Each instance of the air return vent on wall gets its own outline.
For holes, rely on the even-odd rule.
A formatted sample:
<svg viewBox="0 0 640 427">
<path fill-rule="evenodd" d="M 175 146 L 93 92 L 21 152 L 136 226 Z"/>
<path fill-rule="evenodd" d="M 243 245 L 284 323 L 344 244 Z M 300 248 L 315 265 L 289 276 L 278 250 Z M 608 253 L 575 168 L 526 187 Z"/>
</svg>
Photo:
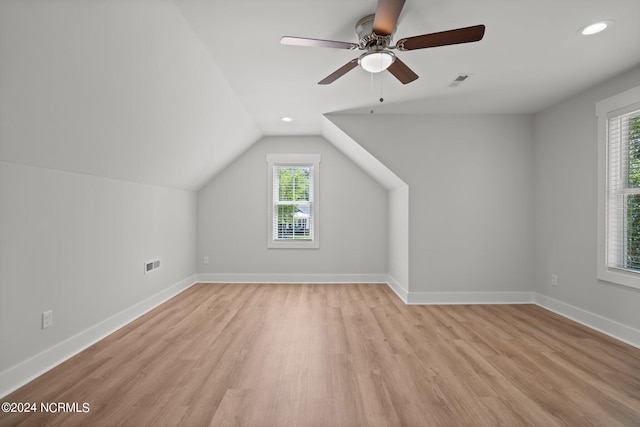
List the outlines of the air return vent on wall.
<svg viewBox="0 0 640 427">
<path fill-rule="evenodd" d="M 146 261 L 144 264 L 144 270 L 145 274 L 151 273 L 152 272 L 160 268 L 160 261 L 161 260 L 157 259 L 156 260 Z"/>
</svg>

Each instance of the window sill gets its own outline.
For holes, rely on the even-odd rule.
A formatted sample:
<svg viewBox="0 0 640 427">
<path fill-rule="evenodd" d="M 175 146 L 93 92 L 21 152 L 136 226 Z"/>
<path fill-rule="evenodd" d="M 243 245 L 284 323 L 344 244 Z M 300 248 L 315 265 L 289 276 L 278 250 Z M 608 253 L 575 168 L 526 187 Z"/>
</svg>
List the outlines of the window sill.
<svg viewBox="0 0 640 427">
<path fill-rule="evenodd" d="M 640 273 L 619 269 L 603 267 L 600 272 L 599 270 L 597 276 L 599 280 L 631 288 L 640 290 Z"/>
<path fill-rule="evenodd" d="M 279 249 L 277 248 L 286 249 L 315 249 L 319 248 L 319 243 L 317 239 L 313 240 L 299 240 L 295 241 L 289 240 L 269 240 L 267 247 L 270 249 Z"/>
</svg>

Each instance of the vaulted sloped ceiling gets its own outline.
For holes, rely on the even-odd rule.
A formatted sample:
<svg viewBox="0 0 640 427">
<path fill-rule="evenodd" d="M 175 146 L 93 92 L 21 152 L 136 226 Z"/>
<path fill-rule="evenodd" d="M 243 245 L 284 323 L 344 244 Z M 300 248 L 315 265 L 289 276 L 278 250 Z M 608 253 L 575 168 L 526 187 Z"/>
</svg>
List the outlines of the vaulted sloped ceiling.
<svg viewBox="0 0 640 427">
<path fill-rule="evenodd" d="M 139 1 L 40 1 L 2 0 L 0 4 L 0 160 L 173 188 L 196 190 L 261 136 L 255 122 L 233 91 L 209 53 L 195 36 L 171 0 Z"/>
<path fill-rule="evenodd" d="M 481 42 L 398 53 L 421 78 L 405 86 L 387 73 L 372 76 L 358 67 L 328 87 L 316 83 L 360 53 L 352 51 L 280 45 L 282 34 L 356 42 L 354 27 L 358 19 L 375 11 L 377 0 L 230 0 L 0 0 L 0 160 L 176 188 L 196 190 L 263 135 L 322 134 L 325 113 L 368 114 L 373 109 L 381 121 L 386 114 L 471 113 L 534 113 L 640 64 L 640 3 L 636 0 L 544 0 L 527 2 L 503 0 L 406 0 L 394 39 L 479 24 L 488 27 Z M 601 19 L 613 20 L 615 25 L 604 33 L 588 37 L 578 35 L 579 27 Z M 447 86 L 459 73 L 473 75 L 457 88 Z M 281 116 L 293 116 L 293 123 L 280 122 Z"/>
</svg>

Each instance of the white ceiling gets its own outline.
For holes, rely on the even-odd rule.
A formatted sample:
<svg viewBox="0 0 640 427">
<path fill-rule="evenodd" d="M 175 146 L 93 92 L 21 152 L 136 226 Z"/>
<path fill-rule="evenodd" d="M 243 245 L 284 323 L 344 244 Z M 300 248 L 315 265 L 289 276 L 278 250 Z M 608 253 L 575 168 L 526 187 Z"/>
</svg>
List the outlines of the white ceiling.
<svg viewBox="0 0 640 427">
<path fill-rule="evenodd" d="M 368 114 L 372 107 L 382 120 L 385 113 L 531 113 L 545 108 L 640 63 L 640 2 L 636 0 L 407 0 L 394 39 L 480 24 L 486 25 L 485 38 L 476 43 L 397 53 L 421 78 L 405 86 L 386 72 L 373 78 L 358 67 L 327 87 L 316 83 L 358 55 L 358 51 L 282 46 L 279 37 L 288 35 L 356 42 L 354 24 L 362 17 L 375 11 L 377 0 L 92 0 L 0 0 L 0 160 L 122 180 L 190 190 L 198 189 L 263 135 L 322 134 L 327 130 L 323 114 L 344 112 Z M 589 37 L 578 36 L 578 28 L 600 19 L 615 20 L 615 25 L 604 33 Z M 455 89 L 447 86 L 460 72 L 474 75 Z M 292 124 L 279 121 L 282 115 L 294 117 Z"/>
<path fill-rule="evenodd" d="M 421 78 L 405 86 L 386 72 L 373 78 L 359 67 L 328 86 L 318 86 L 317 82 L 358 55 L 361 51 L 351 51 L 279 45 L 280 36 L 286 35 L 356 42 L 355 23 L 362 17 L 375 11 L 377 0 L 240 0 L 228 1 L 174 0 L 186 20 L 209 51 L 235 92 L 246 107 L 264 134 L 320 134 L 320 115 L 331 112 L 344 111 L 369 113 L 373 105 L 376 113 L 478 112 L 497 113 L 529 113 L 536 112 L 611 76 L 629 69 L 640 62 L 640 2 L 636 0 L 542 0 L 530 1 L 498 0 L 406 0 L 394 39 L 480 24 L 486 25 L 485 38 L 477 43 L 397 53 Z M 615 20 L 615 25 L 603 33 L 588 37 L 578 35 L 579 28 L 601 19 Z M 474 75 L 456 89 L 447 86 L 460 72 Z M 283 116 L 292 116 L 295 122 L 284 124 L 279 119 Z M 378 100 L 382 92 L 382 105 Z"/>
<path fill-rule="evenodd" d="M 27 0 L 0 0 L 0 160 L 34 166 L 146 184 L 196 191 L 262 135 L 251 116 L 230 87 L 214 61 L 197 38 L 171 0 Z"/>
</svg>

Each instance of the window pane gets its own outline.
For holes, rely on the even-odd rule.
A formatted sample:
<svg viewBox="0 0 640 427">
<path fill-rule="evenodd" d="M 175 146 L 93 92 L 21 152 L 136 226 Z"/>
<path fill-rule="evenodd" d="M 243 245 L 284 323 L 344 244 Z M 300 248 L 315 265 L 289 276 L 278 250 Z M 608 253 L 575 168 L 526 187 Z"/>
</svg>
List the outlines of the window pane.
<svg viewBox="0 0 640 427">
<path fill-rule="evenodd" d="M 626 204 L 625 245 L 625 268 L 640 271 L 640 195 L 634 194 L 627 196 Z M 628 157 L 629 159 L 628 188 L 636 188 L 640 187 L 640 116 L 629 117 L 628 128 Z"/>
<path fill-rule="evenodd" d="M 310 239 L 311 237 L 309 214 L 310 209 L 310 205 L 308 204 L 297 204 L 277 205 L 277 212 L 278 220 L 277 225 L 278 229 L 277 234 L 277 238 L 282 239 Z"/>
<path fill-rule="evenodd" d="M 311 167 L 278 167 L 279 195 L 279 201 L 309 201 L 309 195 Z"/>
<path fill-rule="evenodd" d="M 626 211 L 625 262 L 625 268 L 633 270 L 640 270 L 640 195 L 629 195 L 627 198 Z"/>
<path fill-rule="evenodd" d="M 317 233 L 318 224 L 317 217 L 317 207 L 318 175 L 320 159 L 320 155 L 312 154 L 268 154 L 267 158 L 270 188 L 269 195 L 269 222 L 271 230 L 268 235 L 267 248 L 319 248 L 319 243 Z"/>
<path fill-rule="evenodd" d="M 636 116 L 628 119 L 629 120 L 628 127 L 622 128 L 629 131 L 628 138 L 628 188 L 640 188 L 640 116 Z"/>
<path fill-rule="evenodd" d="M 276 170 L 278 186 L 276 214 L 277 216 L 277 230 L 276 234 L 278 239 L 312 239 L 312 234 L 311 230 L 312 218 L 311 203 L 312 199 L 311 188 L 313 168 L 309 166 L 277 166 Z"/>
<path fill-rule="evenodd" d="M 598 245 L 597 278 L 604 281 L 640 289 L 640 85 L 629 90 L 597 102 L 596 111 L 598 118 L 598 228 L 597 239 Z"/>
</svg>

